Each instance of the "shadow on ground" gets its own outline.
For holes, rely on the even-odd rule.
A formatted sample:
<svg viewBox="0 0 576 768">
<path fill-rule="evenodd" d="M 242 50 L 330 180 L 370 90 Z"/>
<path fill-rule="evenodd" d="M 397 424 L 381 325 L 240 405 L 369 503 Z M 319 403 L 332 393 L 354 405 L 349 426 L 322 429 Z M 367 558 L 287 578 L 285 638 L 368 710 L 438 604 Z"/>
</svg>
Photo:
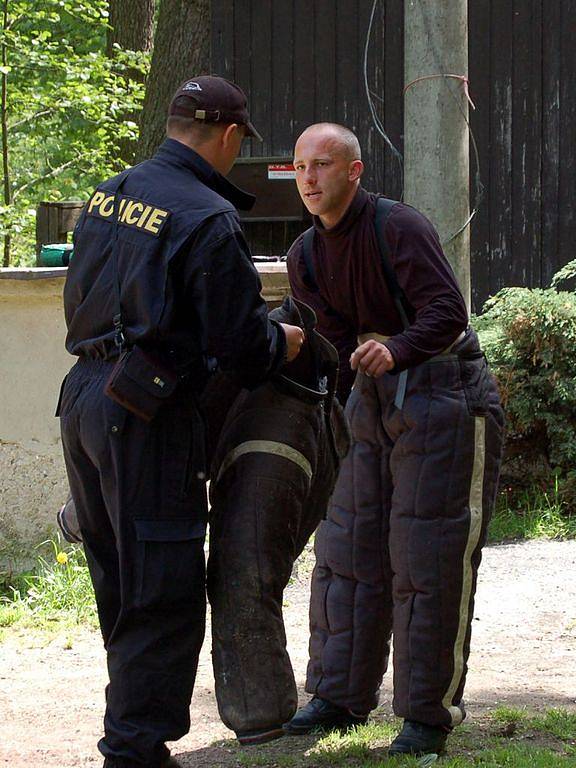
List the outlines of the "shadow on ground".
<svg viewBox="0 0 576 768">
<path fill-rule="evenodd" d="M 303 737 L 285 737 L 265 745 L 241 748 L 234 738 L 220 740 L 205 748 L 176 754 L 183 768 L 285 768 L 328 768 L 332 762 L 328 755 L 315 753 L 315 747 L 323 736 L 317 734 Z M 462 728 L 456 730 L 449 742 L 448 755 L 467 755 L 487 747 L 489 742 L 494 746 L 494 741 L 503 738 L 502 744 L 510 743 L 500 726 L 492 721 L 490 713 L 498 707 L 525 708 L 532 713 L 543 712 L 552 708 L 561 708 L 576 712 L 576 699 L 528 689 L 509 691 L 503 696 L 497 691 L 476 691 L 473 699 L 466 702 L 469 715 Z M 346 758 L 360 760 L 362 765 L 383 767 L 388 764 L 386 760 L 388 739 L 380 740 L 369 746 L 343 746 L 331 750 L 330 755 L 339 765 L 341 759 L 346 764 Z M 373 712 L 371 719 L 375 724 L 398 726 L 400 722 L 389 712 L 391 707 L 387 704 Z M 542 734 L 537 736 L 525 735 L 520 741 L 529 740 L 530 745 L 554 749 L 556 740 L 548 735 Z"/>
</svg>

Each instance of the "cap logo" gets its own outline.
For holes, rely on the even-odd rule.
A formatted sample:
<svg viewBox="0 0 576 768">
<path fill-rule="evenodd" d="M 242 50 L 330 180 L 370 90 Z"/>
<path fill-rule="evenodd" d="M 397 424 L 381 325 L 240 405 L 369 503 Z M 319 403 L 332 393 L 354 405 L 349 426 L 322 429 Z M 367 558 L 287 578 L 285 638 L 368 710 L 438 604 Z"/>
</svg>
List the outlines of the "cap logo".
<svg viewBox="0 0 576 768">
<path fill-rule="evenodd" d="M 201 87 L 198 83 L 193 81 L 188 81 L 182 88 L 183 91 L 202 91 Z"/>
</svg>

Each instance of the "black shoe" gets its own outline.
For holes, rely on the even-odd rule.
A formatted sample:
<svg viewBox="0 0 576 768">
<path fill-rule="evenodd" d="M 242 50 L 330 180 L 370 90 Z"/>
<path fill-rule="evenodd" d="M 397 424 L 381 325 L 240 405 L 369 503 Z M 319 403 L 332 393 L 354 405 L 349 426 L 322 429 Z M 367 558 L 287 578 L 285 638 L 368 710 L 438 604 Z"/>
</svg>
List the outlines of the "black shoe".
<svg viewBox="0 0 576 768">
<path fill-rule="evenodd" d="M 267 728 L 236 733 L 237 739 L 242 746 L 247 746 L 263 744 L 274 740 L 284 736 L 285 732 L 280 724 L 276 726 L 271 726 Z"/>
<path fill-rule="evenodd" d="M 349 709 L 334 704 L 319 697 L 315 696 L 303 707 L 298 710 L 292 719 L 283 726 L 284 730 L 291 735 L 304 735 L 316 730 L 328 731 L 333 730 L 346 730 L 357 725 L 364 725 L 367 721 L 367 716 L 354 714 Z"/>
<path fill-rule="evenodd" d="M 428 754 L 441 754 L 444 750 L 449 730 L 439 726 L 433 726 L 409 720 L 405 720 L 401 731 L 392 742 L 387 753 L 391 756 L 407 754 L 416 756 L 420 756 Z"/>
</svg>

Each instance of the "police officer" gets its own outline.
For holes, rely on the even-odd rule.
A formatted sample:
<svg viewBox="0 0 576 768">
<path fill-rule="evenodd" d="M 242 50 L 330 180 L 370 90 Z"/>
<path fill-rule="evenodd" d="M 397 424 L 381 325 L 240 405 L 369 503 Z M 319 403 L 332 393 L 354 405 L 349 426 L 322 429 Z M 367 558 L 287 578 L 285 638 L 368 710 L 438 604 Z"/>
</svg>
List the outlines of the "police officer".
<svg viewBox="0 0 576 768">
<path fill-rule="evenodd" d="M 260 283 L 234 209 L 249 207 L 254 200 L 225 180 L 245 136 L 260 138 L 248 116 L 245 94 L 235 85 L 219 77 L 200 76 L 183 83 L 170 104 L 166 139 L 153 158 L 101 184 L 87 203 L 74 234 L 74 251 L 64 292 L 68 352 L 79 357 L 63 383 L 58 410 L 68 476 L 95 591 L 110 680 L 106 693 L 105 736 L 99 743 L 106 768 L 166 768 L 177 765 L 164 743 L 184 736 L 189 727 L 189 706 L 205 624 L 204 557 L 203 546 L 207 516 L 203 422 L 195 404 L 212 366 L 233 372 L 244 386 L 252 387 L 297 355 L 303 340 L 302 329 L 269 321 Z M 151 421 L 146 421 L 103 393 L 118 356 L 119 345 L 142 351 L 172 373 L 178 384 Z M 135 381 L 136 386 L 152 386 L 145 381 Z"/>
<path fill-rule="evenodd" d="M 346 406 L 353 434 L 352 448 L 343 462 L 327 516 L 316 533 L 316 566 L 312 580 L 310 659 L 305 689 L 314 696 L 284 727 L 291 734 L 305 734 L 316 728 L 346 727 L 364 722 L 378 701 L 378 690 L 387 665 L 391 631 L 394 637 L 394 711 L 405 723 L 389 749 L 391 755 L 441 752 L 449 732 L 465 715 L 462 700 L 469 649 L 476 577 L 496 490 L 501 450 L 502 416 L 497 390 L 468 319 L 465 304 L 433 226 L 424 216 L 410 206 L 385 200 L 364 190 L 360 183 L 363 167 L 357 138 L 345 126 L 319 124 L 309 127 L 296 142 L 294 163 L 299 193 L 314 218 L 314 229 L 294 243 L 288 255 L 288 270 L 293 294 L 316 309 L 319 330 L 339 349 L 341 365 L 340 397 L 348 397 L 355 371 L 357 378 Z"/>
</svg>

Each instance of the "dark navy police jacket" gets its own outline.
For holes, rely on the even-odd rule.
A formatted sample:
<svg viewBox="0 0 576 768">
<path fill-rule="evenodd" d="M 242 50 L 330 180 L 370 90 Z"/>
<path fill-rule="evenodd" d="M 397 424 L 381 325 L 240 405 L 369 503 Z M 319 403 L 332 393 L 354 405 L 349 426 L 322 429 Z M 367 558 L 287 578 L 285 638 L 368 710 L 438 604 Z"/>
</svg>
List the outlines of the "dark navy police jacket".
<svg viewBox="0 0 576 768">
<path fill-rule="evenodd" d="M 255 385 L 284 362 L 285 334 L 268 318 L 266 305 L 260 294 L 261 284 L 242 233 L 236 208 L 251 208 L 253 197 L 235 187 L 193 150 L 174 139 L 166 139 L 153 158 L 101 184 L 85 207 L 74 232 L 74 254 L 69 267 L 64 293 L 65 316 L 68 329 L 66 348 L 73 355 L 111 360 L 118 355 L 114 342 L 113 316 L 117 313 L 117 293 L 112 255 L 115 236 L 121 289 L 121 307 L 126 339 L 162 356 L 180 372 L 196 375 L 201 389 L 209 364 L 214 358 L 221 370 L 234 370 L 246 387 Z"/>
</svg>

